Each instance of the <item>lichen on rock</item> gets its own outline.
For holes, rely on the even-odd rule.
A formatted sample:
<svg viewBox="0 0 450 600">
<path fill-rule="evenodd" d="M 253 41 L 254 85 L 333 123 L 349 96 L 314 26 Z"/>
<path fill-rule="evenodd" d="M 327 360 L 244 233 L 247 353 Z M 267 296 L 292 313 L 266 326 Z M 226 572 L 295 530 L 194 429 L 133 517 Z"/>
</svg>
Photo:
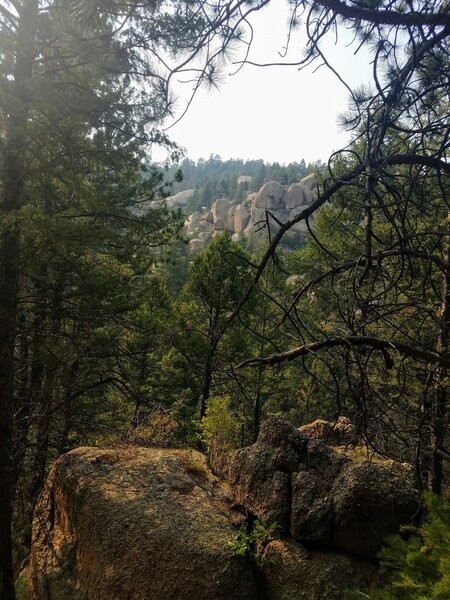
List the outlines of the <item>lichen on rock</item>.
<svg viewBox="0 0 450 600">
<path fill-rule="evenodd" d="M 80 448 L 63 456 L 56 462 L 37 507 L 34 520 L 31 568 L 31 600 L 193 600 L 253 600 L 256 596 L 252 571 L 248 563 L 231 555 L 228 544 L 236 532 L 228 517 L 230 510 L 220 484 L 207 467 L 203 455 L 194 451 L 135 448 L 109 450 L 94 448 Z"/>
</svg>

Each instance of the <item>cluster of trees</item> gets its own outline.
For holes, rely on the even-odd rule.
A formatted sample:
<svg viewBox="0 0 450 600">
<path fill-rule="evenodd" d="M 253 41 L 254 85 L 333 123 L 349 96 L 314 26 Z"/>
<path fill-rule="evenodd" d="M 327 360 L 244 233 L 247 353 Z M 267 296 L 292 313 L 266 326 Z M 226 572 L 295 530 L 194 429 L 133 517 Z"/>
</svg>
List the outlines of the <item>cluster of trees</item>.
<svg viewBox="0 0 450 600">
<path fill-rule="evenodd" d="M 189 203 L 188 208 L 191 212 L 202 206 L 210 207 L 216 198 L 226 197 L 239 201 L 244 198 L 249 191 L 258 191 L 267 181 L 276 181 L 286 186 L 298 182 L 307 175 L 321 169 L 324 165 L 320 160 L 306 164 L 304 159 L 284 165 L 277 163 L 266 163 L 262 160 L 249 160 L 235 159 L 223 160 L 217 155 L 211 155 L 208 160 L 201 159 L 194 161 L 186 158 L 180 163 L 171 165 L 168 171 L 169 178 L 173 180 L 178 168 L 183 173 L 183 181 L 174 185 L 175 190 L 195 189 L 195 193 Z M 238 178 L 243 175 L 252 179 L 238 183 Z"/>
<path fill-rule="evenodd" d="M 0 3 L 0 531 L 0 599 L 14 599 L 12 518 L 27 525 L 50 461 L 67 448 L 88 439 L 96 416 L 111 398 L 101 391 L 108 382 L 126 398 L 137 393 L 122 376 L 125 361 L 134 372 L 147 349 L 160 343 L 152 330 L 165 305 L 152 271 L 163 247 L 177 234 L 180 219 L 163 208 L 143 212 L 140 207 L 168 192 L 162 174 L 146 166 L 150 144 L 159 142 L 175 149 L 157 127 L 173 106 L 169 80 L 178 66 L 167 67 L 169 58 L 183 54 L 183 68 L 210 28 L 197 3 L 170 2 L 136 3 L 81 1 L 12 0 Z"/>
<path fill-rule="evenodd" d="M 270 1 L 130 3 L 15 0 L 0 3 L 0 123 L 0 258 L 0 600 L 14 599 L 12 521 L 15 535 L 26 542 L 33 507 L 50 464 L 62 451 L 119 433 L 159 424 L 175 444 L 198 444 L 197 424 L 217 396 L 239 425 L 238 444 L 254 441 L 264 411 L 282 411 L 298 424 L 318 416 L 332 419 L 345 412 L 352 418 L 366 442 L 382 455 L 414 463 L 417 485 L 441 494 L 445 484 L 445 463 L 448 459 L 448 382 L 450 330 L 449 128 L 449 8 L 436 0 L 401 3 L 394 1 L 291 0 L 291 34 L 301 17 L 310 41 L 298 67 L 317 61 L 327 62 L 321 41 L 337 32 L 341 21 L 354 32 L 356 45 L 369 47 L 373 60 L 374 88 L 352 91 L 352 105 L 343 122 L 354 134 L 349 147 L 334 155 L 320 177 L 316 199 L 288 222 L 270 232 L 268 248 L 249 251 L 222 234 L 196 256 L 188 256 L 184 243 L 178 242 L 180 216 L 165 209 L 141 210 L 152 200 L 170 192 L 163 173 L 147 166 L 146 149 L 153 143 L 171 144 L 156 127 L 172 108 L 170 81 L 191 68 L 194 86 L 213 82 L 228 50 L 245 41 L 252 14 Z M 259 162 L 244 163 L 213 158 L 199 165 L 184 161 L 186 188 L 220 173 L 217 186 L 231 186 L 237 174 L 253 175 L 255 188 L 266 179 L 295 182 L 314 165 L 267 166 Z M 294 224 L 315 214 L 314 227 L 302 248 L 281 252 L 279 243 Z"/>
<path fill-rule="evenodd" d="M 303 280 L 283 320 L 292 327 L 299 344 L 296 349 L 247 362 L 259 367 L 295 361 L 308 370 L 317 360 L 322 364 L 321 387 L 328 386 L 337 398 L 351 400 L 358 424 L 368 442 L 383 452 L 405 457 L 416 465 L 417 484 L 441 494 L 444 480 L 444 461 L 448 460 L 448 397 L 447 392 L 450 312 L 449 277 L 449 128 L 448 111 L 450 15 L 447 8 L 434 1 L 399 7 L 394 1 L 356 4 L 326 1 L 311 6 L 298 2 L 297 9 L 307 11 L 310 51 L 305 61 L 321 58 L 321 41 L 336 28 L 342 18 L 360 43 L 368 42 L 373 50 L 373 88 L 353 91 L 351 108 L 342 121 L 355 132 L 350 146 L 330 158 L 328 173 L 319 187 L 317 201 L 291 222 L 306 219 L 322 206 L 315 222 L 315 233 L 299 259 L 298 273 Z M 275 236 L 264 261 L 274 257 L 279 241 L 291 225 L 286 223 Z M 314 311 L 314 326 L 309 318 L 311 305 Z"/>
</svg>

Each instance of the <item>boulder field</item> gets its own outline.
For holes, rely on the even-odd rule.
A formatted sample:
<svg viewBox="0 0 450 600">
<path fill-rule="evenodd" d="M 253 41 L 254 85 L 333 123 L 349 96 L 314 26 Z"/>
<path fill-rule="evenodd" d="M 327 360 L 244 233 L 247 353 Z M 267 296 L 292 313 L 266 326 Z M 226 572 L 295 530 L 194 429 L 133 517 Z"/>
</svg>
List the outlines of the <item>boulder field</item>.
<svg viewBox="0 0 450 600">
<path fill-rule="evenodd" d="M 286 188 L 279 183 L 273 181 L 265 183 L 258 192 L 248 194 L 247 198 L 241 202 L 232 201 L 227 198 L 220 198 L 215 201 L 210 209 L 204 209 L 195 211 L 187 217 L 184 225 L 186 234 L 190 239 L 189 243 L 192 250 L 201 248 L 214 236 L 227 230 L 235 242 L 242 236 L 260 237 L 267 230 L 262 227 L 268 217 L 271 230 L 277 230 L 280 224 L 295 216 L 314 200 L 317 183 L 316 176 L 312 174 Z M 307 226 L 304 220 L 291 227 L 290 235 L 304 235 L 307 231 Z"/>
<path fill-rule="evenodd" d="M 196 451 L 129 447 L 111 449 L 79 448 L 62 456 L 56 461 L 36 508 L 33 529 L 30 587 L 31 600 L 298 600 L 340 600 L 348 587 L 367 591 L 377 578 L 375 557 L 385 536 L 411 520 L 418 509 L 417 495 L 405 475 L 370 461 L 355 460 L 326 446 L 322 441 L 310 438 L 279 417 L 271 416 L 264 423 L 256 443 L 233 453 L 220 464 L 228 482 L 219 479 L 210 470 L 203 455 Z M 250 527 L 260 515 L 280 526 L 274 538 L 259 549 L 262 560 L 237 555 L 228 544 L 236 539 L 238 525 Z"/>
</svg>

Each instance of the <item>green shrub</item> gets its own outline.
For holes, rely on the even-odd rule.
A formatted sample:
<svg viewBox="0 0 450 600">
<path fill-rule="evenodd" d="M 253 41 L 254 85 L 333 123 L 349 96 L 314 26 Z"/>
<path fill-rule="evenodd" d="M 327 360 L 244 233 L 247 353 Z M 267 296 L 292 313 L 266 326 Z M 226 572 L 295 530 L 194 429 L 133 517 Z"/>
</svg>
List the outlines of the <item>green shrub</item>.
<svg viewBox="0 0 450 600">
<path fill-rule="evenodd" d="M 200 422 L 201 438 L 206 445 L 210 457 L 220 456 L 231 450 L 239 447 L 240 432 L 241 426 L 239 420 L 235 417 L 230 408 L 231 400 L 229 396 L 210 398 L 205 415 Z"/>
<path fill-rule="evenodd" d="M 264 550 L 267 545 L 272 539 L 279 526 L 275 523 L 268 523 L 266 519 L 261 517 L 253 522 L 253 526 L 249 533 L 245 524 L 241 526 L 234 540 L 228 544 L 234 555 L 251 557 L 260 566 L 264 559 Z"/>
<path fill-rule="evenodd" d="M 151 412 L 145 419 L 135 427 L 128 430 L 125 437 L 125 443 L 138 446 L 151 447 L 169 447 L 173 445 L 175 433 L 178 425 L 170 413 L 164 409 L 158 408 Z"/>
</svg>

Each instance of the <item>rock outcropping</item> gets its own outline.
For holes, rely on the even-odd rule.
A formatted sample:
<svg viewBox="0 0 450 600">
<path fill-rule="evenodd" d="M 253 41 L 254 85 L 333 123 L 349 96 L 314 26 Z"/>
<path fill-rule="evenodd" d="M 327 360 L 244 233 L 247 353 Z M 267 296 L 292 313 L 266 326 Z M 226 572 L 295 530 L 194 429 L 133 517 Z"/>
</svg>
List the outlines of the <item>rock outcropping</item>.
<svg viewBox="0 0 450 600">
<path fill-rule="evenodd" d="M 275 217 L 270 219 L 270 226 L 272 230 L 277 230 L 280 224 L 295 216 L 314 200 L 317 183 L 315 175 L 311 174 L 297 183 L 291 185 L 287 188 L 276 182 L 268 182 L 256 193 L 250 193 L 243 202 L 232 201 L 226 198 L 217 199 L 209 210 L 197 211 L 188 216 L 185 222 L 185 231 L 190 240 L 190 245 L 193 250 L 203 247 L 211 237 L 226 230 L 232 235 L 232 239 L 236 241 L 242 236 L 255 236 L 264 235 L 261 226 L 266 221 L 267 210 Z M 293 226 L 290 235 L 303 234 L 307 231 L 307 224 L 303 221 Z"/>
<path fill-rule="evenodd" d="M 37 507 L 34 519 L 31 566 L 31 600 L 240 600 L 340 600 L 348 587 L 367 590 L 376 576 L 376 565 L 370 560 L 378 551 L 385 536 L 410 521 L 417 508 L 417 496 L 407 480 L 377 464 L 352 460 L 315 439 L 308 438 L 296 428 L 279 417 L 271 416 L 264 422 L 256 444 L 232 453 L 226 466 L 232 490 L 211 473 L 202 454 L 192 450 L 151 449 L 134 447 L 114 449 L 80 448 L 63 456 L 55 463 Z M 262 563 L 232 553 L 228 543 L 236 537 L 236 524 L 243 524 L 245 517 L 249 528 L 256 516 L 264 516 L 280 525 L 280 533 L 262 548 L 264 559 Z"/>
<path fill-rule="evenodd" d="M 167 197 L 166 200 L 167 206 L 170 208 L 185 208 L 189 200 L 191 199 L 195 192 L 195 190 L 183 190 L 172 196 Z"/>
<path fill-rule="evenodd" d="M 234 500 L 251 512 L 276 522 L 297 541 L 326 547 L 363 557 L 376 558 L 386 536 L 397 531 L 402 524 L 410 523 L 418 509 L 418 495 L 407 480 L 407 474 L 399 474 L 381 463 L 352 459 L 344 454 L 336 452 L 319 440 L 309 438 L 280 417 L 271 416 L 263 424 L 257 442 L 251 446 L 235 452 L 228 464 L 228 477 L 232 487 Z"/>
<path fill-rule="evenodd" d="M 55 464 L 35 513 L 31 565 L 31 600 L 204 600 L 257 599 L 251 565 L 232 556 L 227 544 L 236 533 L 218 480 L 207 469 L 203 455 L 194 451 L 163 450 L 138 448 L 107 450 L 92 448 L 80 448 L 61 457 Z"/>
<path fill-rule="evenodd" d="M 326 421 L 322 419 L 318 419 L 313 422 L 299 428 L 300 432 L 308 437 L 315 439 L 319 439 L 329 446 L 346 446 L 350 445 L 354 446 L 360 441 L 355 428 L 348 417 L 340 416 L 336 422 Z"/>
</svg>

